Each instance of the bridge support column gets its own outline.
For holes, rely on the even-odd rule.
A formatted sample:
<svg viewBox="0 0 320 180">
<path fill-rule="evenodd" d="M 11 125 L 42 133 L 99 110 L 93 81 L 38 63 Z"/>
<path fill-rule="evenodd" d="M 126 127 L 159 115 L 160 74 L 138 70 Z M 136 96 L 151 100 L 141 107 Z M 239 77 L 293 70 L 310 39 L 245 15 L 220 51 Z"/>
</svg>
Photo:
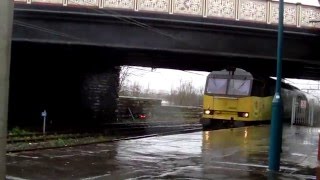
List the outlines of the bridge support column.
<svg viewBox="0 0 320 180">
<path fill-rule="evenodd" d="M 6 154 L 6 142 L 7 128 L 8 106 L 9 84 L 10 55 L 11 43 L 12 28 L 13 10 L 13 1 L 9 0 L 1 0 L 0 3 L 0 61 L 0 179 L 5 179 L 6 173 L 6 162 L 5 158 Z"/>
<path fill-rule="evenodd" d="M 82 93 L 82 106 L 86 115 L 87 119 L 91 119 L 94 121 L 88 121 L 94 126 L 105 123 L 114 122 L 116 119 L 117 99 L 118 95 L 119 77 L 119 69 L 115 67 L 110 67 L 112 68 L 107 68 L 98 70 L 94 69 L 90 72 L 86 74 L 83 81 Z"/>
</svg>

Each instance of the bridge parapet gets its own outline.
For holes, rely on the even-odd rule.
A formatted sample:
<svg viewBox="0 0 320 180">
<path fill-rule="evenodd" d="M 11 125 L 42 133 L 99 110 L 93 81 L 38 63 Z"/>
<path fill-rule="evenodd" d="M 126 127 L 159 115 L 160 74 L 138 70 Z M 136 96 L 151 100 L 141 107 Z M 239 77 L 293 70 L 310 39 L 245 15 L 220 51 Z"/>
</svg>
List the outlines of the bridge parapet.
<svg viewBox="0 0 320 180">
<path fill-rule="evenodd" d="M 140 12 L 162 13 L 175 15 L 196 16 L 206 18 L 214 18 L 257 23 L 276 25 L 278 21 L 278 2 L 267 0 L 13 0 L 17 3 L 24 3 L 32 5 L 40 4 L 64 6 L 79 7 L 86 7 L 104 9 L 119 9 Z M 320 23 L 315 23 L 310 21 L 316 20 L 320 20 L 320 8 L 318 7 L 303 5 L 299 4 L 285 3 L 284 16 L 284 22 L 285 26 L 301 28 L 305 28 L 320 29 Z"/>
</svg>

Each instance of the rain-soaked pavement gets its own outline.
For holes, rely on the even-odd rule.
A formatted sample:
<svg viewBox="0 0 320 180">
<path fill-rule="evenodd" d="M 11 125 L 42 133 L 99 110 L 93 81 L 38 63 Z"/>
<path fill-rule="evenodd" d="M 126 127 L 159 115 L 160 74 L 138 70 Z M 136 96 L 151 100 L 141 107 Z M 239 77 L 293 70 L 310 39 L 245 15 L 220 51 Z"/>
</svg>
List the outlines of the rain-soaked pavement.
<svg viewBox="0 0 320 180">
<path fill-rule="evenodd" d="M 98 144 L 79 147 L 71 147 L 67 148 L 7 154 L 7 178 L 23 180 L 26 179 L 103 179 L 316 179 L 318 136 L 318 128 L 295 127 L 285 126 L 284 131 L 284 135 L 281 171 L 275 175 L 267 172 L 268 159 L 269 125 L 265 126 L 247 127 L 241 128 L 199 132 L 183 134 L 153 137 L 133 140 L 128 140 L 112 143 Z"/>
</svg>

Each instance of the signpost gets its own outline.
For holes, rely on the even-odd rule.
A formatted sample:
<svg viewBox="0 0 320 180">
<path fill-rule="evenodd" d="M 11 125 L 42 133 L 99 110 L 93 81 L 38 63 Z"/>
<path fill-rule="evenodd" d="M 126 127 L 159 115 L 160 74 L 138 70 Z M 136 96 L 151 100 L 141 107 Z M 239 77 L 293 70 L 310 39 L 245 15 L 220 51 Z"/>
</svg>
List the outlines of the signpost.
<svg viewBox="0 0 320 180">
<path fill-rule="evenodd" d="M 47 113 L 45 109 L 41 114 L 41 115 L 43 118 L 43 135 L 47 134 L 46 133 L 46 121 Z"/>
</svg>

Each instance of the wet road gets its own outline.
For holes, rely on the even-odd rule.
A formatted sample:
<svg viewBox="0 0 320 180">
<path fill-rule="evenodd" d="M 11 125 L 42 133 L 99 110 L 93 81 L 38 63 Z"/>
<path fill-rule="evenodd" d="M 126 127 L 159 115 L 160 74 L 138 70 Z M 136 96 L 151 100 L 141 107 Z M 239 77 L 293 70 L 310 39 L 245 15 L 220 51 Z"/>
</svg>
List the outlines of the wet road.
<svg viewBox="0 0 320 180">
<path fill-rule="evenodd" d="M 294 128 L 286 127 L 284 130 L 284 135 L 281 173 L 271 176 L 267 170 L 268 160 L 269 126 L 261 126 L 257 127 L 252 127 L 202 132 L 165 136 L 154 137 L 110 143 L 68 148 L 30 152 L 15 153 L 7 155 L 7 169 L 8 179 L 102 179 L 315 179 L 317 161 L 318 129 L 302 128 Z"/>
</svg>

